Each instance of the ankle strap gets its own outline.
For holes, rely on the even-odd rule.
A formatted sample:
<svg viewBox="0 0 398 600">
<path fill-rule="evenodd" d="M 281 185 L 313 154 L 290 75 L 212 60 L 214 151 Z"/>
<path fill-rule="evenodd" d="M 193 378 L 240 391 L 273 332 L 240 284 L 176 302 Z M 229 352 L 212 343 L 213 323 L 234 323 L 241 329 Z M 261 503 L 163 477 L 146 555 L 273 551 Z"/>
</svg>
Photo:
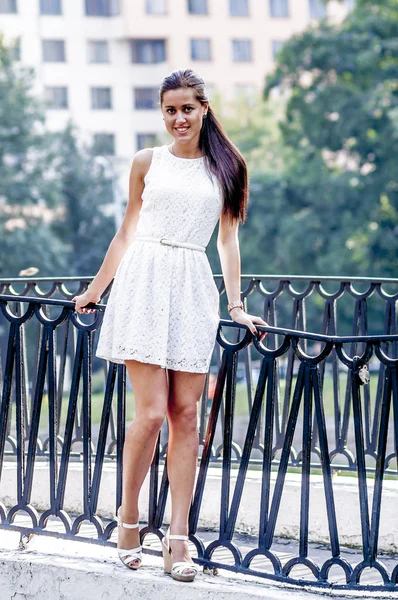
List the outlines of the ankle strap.
<svg viewBox="0 0 398 600">
<path fill-rule="evenodd" d="M 124 523 L 118 514 L 115 515 L 118 525 L 128 529 L 134 529 L 139 528 L 139 522 L 138 522 L 134 524 Z"/>
<path fill-rule="evenodd" d="M 182 535 L 174 535 L 168 534 L 167 537 L 171 540 L 178 540 L 187 541 L 189 540 L 188 536 Z"/>
<path fill-rule="evenodd" d="M 139 523 L 133 524 L 124 523 L 123 521 L 119 521 L 120 524 L 125 528 L 131 529 L 135 529 L 139 527 Z"/>
</svg>

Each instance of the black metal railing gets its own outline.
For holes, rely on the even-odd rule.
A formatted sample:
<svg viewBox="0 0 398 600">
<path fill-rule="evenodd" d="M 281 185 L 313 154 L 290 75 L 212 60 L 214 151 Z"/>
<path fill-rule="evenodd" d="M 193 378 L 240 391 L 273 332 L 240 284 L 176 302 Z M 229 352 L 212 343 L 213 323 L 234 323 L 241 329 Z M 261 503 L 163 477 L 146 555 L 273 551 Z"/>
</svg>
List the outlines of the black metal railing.
<svg viewBox="0 0 398 600">
<path fill-rule="evenodd" d="M 385 477 L 397 477 L 398 429 L 397 344 L 395 307 L 396 297 L 382 289 L 384 282 L 366 281 L 367 288 L 354 301 L 354 335 L 336 336 L 336 293 L 318 308 L 329 334 L 276 327 L 277 299 L 287 289 L 293 302 L 294 324 L 305 323 L 305 302 L 310 290 L 324 289 L 322 283 L 310 282 L 298 298 L 291 295 L 292 283 L 286 279 L 264 301 L 264 316 L 270 324 L 265 344 L 259 344 L 245 328 L 221 318 L 212 366 L 207 378 L 200 409 L 201 453 L 196 487 L 190 517 L 190 537 L 197 550 L 197 561 L 203 565 L 239 571 L 282 581 L 340 587 L 395 588 L 398 570 L 391 558 L 385 566 L 378 550 Z M 9 508 L 0 502 L 0 527 L 18 530 L 23 534 L 37 533 L 88 540 L 80 531 L 86 521 L 96 528 L 88 537 L 97 543 L 114 545 L 111 539 L 116 523 L 97 516 L 104 463 L 116 461 L 115 508 L 121 503 L 121 461 L 126 422 L 126 367 L 110 363 L 102 383 L 94 382 L 93 351 L 104 305 L 93 315 L 75 315 L 73 303 L 65 299 L 18 296 L 11 285 L 0 298 L 2 347 L 2 394 L 0 410 L 0 490 L 4 461 L 15 460 L 17 502 Z M 362 560 L 353 565 L 343 552 L 336 509 L 336 470 L 355 474 L 358 493 Z M 296 554 L 285 561 L 275 549 L 277 524 L 288 473 L 291 469 L 300 476 L 300 514 Z M 140 533 L 160 536 L 168 492 L 167 467 L 167 435 L 162 432 L 151 469 L 148 525 Z M 311 557 L 309 527 L 310 518 L 311 478 L 314 468 L 319 470 L 325 495 L 329 556 L 320 564 Z M 257 541 L 250 549 L 236 543 L 236 525 L 248 474 L 253 467 L 260 470 L 261 495 L 256 511 L 258 523 Z M 219 528 L 207 545 L 203 543 L 198 527 L 209 467 L 222 465 Z M 82 514 L 70 516 L 63 506 L 68 473 L 74 460 L 82 461 Z M 32 501 L 34 470 L 40 461 L 49 465 L 49 496 L 47 509 L 38 513 Z M 367 330 L 368 300 L 375 291 L 384 304 L 386 330 L 383 335 L 370 335 Z M 248 299 L 256 288 L 265 297 L 264 280 L 252 278 L 244 294 Z M 376 572 L 382 581 L 360 584 L 364 572 Z M 63 523 L 64 533 L 47 527 L 54 515 Z M 95 396 L 99 396 L 99 424 L 92 423 Z M 22 510 L 31 522 L 18 525 L 16 518 Z M 66 288 L 65 279 L 60 286 L 52 286 L 49 297 Z M 335 581 L 330 574 L 338 566 L 344 576 Z M 367 366 L 371 374 L 371 385 L 362 385 Z M 309 572 L 297 578 L 294 572 L 301 566 Z M 352 282 L 340 283 L 340 290 L 353 289 Z M 214 392 L 210 392 L 213 374 L 216 378 Z M 388 280 L 385 285 L 397 285 L 398 281 Z"/>
<path fill-rule="evenodd" d="M 353 357 L 364 349 L 358 337 L 381 333 L 389 335 L 397 333 L 396 305 L 398 297 L 398 279 L 343 279 L 334 277 L 316 278 L 298 277 L 254 276 L 242 276 L 243 295 L 247 309 L 252 313 L 261 314 L 270 325 L 304 331 L 316 331 L 323 334 L 352 336 L 349 353 Z M 334 349 L 320 366 L 325 381 L 326 421 L 333 462 L 336 469 L 355 472 L 355 443 L 349 379 L 346 366 L 337 359 Z M 13 298 L 20 296 L 42 299 L 58 299 L 59 306 L 87 288 L 90 278 L 71 278 L 49 279 L 20 278 L 0 281 L 0 292 Z M 260 371 L 260 358 L 251 347 L 246 346 L 239 351 L 237 372 L 239 400 L 234 433 L 234 461 L 239 464 L 246 425 L 253 405 L 255 385 Z M 276 449 L 281 450 L 286 430 L 288 413 L 299 363 L 291 347 L 278 361 L 278 398 L 275 423 Z M 373 374 L 371 386 L 365 389 L 365 406 L 364 439 L 368 471 L 374 471 L 382 378 L 377 360 L 373 356 L 368 365 Z M 66 371 L 73 364 L 79 328 L 66 319 L 55 328 L 55 341 L 58 364 L 57 373 L 58 417 L 55 422 L 56 434 L 64 404 L 63 389 L 71 384 Z M 38 345 L 42 327 L 38 318 L 21 328 L 21 344 L 26 347 L 23 352 L 26 403 L 25 416 L 26 435 L 30 428 L 32 396 L 39 358 Z M 200 411 L 200 441 L 203 446 L 209 415 L 209 408 L 215 376 L 219 370 L 221 362 L 221 347 L 217 344 Z M 103 395 L 108 374 L 105 362 L 94 359 L 93 391 Z M 74 428 L 73 447 L 82 443 L 82 403 L 79 397 Z M 7 323 L 0 313 L 0 369 L 5 367 Z M 259 452 L 250 459 L 252 464 L 261 464 L 261 438 L 264 425 L 264 413 L 261 414 L 255 437 L 254 446 Z M 110 419 L 111 438 L 106 455 L 114 454 L 116 446 L 116 414 L 111 410 Z M 218 461 L 222 450 L 222 428 L 215 434 L 215 446 L 211 461 Z M 48 432 L 39 432 L 38 453 L 48 445 Z M 283 338 L 271 334 L 267 341 L 268 348 L 276 348 Z M 384 345 L 391 357 L 398 357 L 398 347 L 396 342 Z M 99 322 L 92 325 L 91 348 L 95 348 Z M 290 461 L 291 468 L 297 465 L 298 450 L 293 446 Z M 56 311 L 56 303 L 43 304 L 42 313 Z M 222 277 L 215 276 L 222 297 L 225 292 Z M 373 393 L 375 401 L 371 401 L 371 391 L 376 381 L 378 390 Z M 304 349 L 317 341 L 313 338 L 313 342 L 303 342 Z M 15 303 L 15 314 L 21 306 Z M 393 465 L 390 474 L 396 473 Z M 390 444 L 388 452 L 394 451 Z M 106 299 L 109 289 L 103 294 Z M 388 460 L 385 469 L 390 469 Z"/>
</svg>

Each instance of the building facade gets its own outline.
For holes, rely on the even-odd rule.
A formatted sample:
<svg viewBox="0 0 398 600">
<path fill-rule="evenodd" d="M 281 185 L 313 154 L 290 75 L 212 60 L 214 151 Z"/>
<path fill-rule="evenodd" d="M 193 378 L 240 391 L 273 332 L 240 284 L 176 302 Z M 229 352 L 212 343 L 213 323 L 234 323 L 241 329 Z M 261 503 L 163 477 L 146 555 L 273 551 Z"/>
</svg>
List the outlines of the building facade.
<svg viewBox="0 0 398 600">
<path fill-rule="evenodd" d="M 217 92 L 230 101 L 238 94 L 251 95 L 261 92 L 265 75 L 272 70 L 277 52 L 291 35 L 304 29 L 310 21 L 324 17 L 341 18 L 354 0 L 332 1 L 326 9 L 320 0 L 0 0 L 0 30 L 19 61 L 35 69 L 37 77 L 37 93 L 48 100 L 47 123 L 51 130 L 61 129 L 71 119 L 88 139 L 93 139 L 99 154 L 116 156 L 128 164 L 135 151 L 165 138 L 163 122 L 158 107 L 158 88 L 162 79 L 176 68 L 191 67 L 203 77 L 211 94 Z"/>
</svg>

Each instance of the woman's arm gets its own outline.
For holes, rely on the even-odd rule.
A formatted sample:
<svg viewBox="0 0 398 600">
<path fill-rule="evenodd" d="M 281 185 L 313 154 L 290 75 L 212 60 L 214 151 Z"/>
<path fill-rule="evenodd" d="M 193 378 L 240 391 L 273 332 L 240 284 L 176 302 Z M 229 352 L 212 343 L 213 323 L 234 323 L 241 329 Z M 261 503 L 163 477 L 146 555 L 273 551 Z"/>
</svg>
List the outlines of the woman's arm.
<svg viewBox="0 0 398 600">
<path fill-rule="evenodd" d="M 95 303 L 99 301 L 103 292 L 114 278 L 118 267 L 127 249 L 134 240 L 137 224 L 142 203 L 142 194 L 144 187 L 144 178 L 149 168 L 152 157 L 153 149 L 145 149 L 138 152 L 133 158 L 129 179 L 129 199 L 121 225 L 110 244 L 100 268 L 84 293 L 71 299 L 76 303 L 75 310 L 78 312 L 91 312 L 92 308 L 83 310 L 83 307 L 90 302 Z"/>
<path fill-rule="evenodd" d="M 238 233 L 239 220 L 235 218 L 232 224 L 223 213 L 219 222 L 219 229 L 217 241 L 217 249 L 219 254 L 228 302 L 232 302 L 241 299 L 241 266 Z"/>
<path fill-rule="evenodd" d="M 241 300 L 241 264 L 238 233 L 239 219 L 234 219 L 232 223 L 227 215 L 221 214 L 219 224 L 219 229 L 217 241 L 217 249 L 219 254 L 222 270 L 224 282 L 229 303 L 234 301 Z M 254 323 L 266 326 L 267 324 L 261 317 L 247 314 L 243 309 L 236 307 L 230 310 L 231 318 L 236 322 L 246 325 L 254 335 L 258 333 Z M 262 340 L 267 333 L 261 332 L 260 339 Z"/>
</svg>

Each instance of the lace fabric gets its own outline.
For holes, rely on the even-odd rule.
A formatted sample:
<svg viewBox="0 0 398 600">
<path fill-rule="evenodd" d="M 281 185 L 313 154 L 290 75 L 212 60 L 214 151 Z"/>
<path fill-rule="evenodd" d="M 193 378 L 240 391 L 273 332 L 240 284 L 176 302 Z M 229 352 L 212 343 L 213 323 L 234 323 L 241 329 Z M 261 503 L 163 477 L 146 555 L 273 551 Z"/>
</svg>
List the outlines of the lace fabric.
<svg viewBox="0 0 398 600">
<path fill-rule="evenodd" d="M 219 318 L 219 295 L 206 254 L 193 249 L 166 245 L 135 239 L 124 255 L 115 275 L 104 316 L 95 356 L 122 364 L 129 359 L 160 365 L 165 368 L 191 372 L 208 372 L 215 342 Z M 143 201 L 136 231 L 137 235 L 164 238 L 207 246 L 221 213 L 222 205 L 221 189 L 217 181 L 212 180 L 205 169 L 204 158 L 186 159 L 173 156 L 167 146 L 154 147 L 152 161 L 144 182 Z"/>
</svg>

